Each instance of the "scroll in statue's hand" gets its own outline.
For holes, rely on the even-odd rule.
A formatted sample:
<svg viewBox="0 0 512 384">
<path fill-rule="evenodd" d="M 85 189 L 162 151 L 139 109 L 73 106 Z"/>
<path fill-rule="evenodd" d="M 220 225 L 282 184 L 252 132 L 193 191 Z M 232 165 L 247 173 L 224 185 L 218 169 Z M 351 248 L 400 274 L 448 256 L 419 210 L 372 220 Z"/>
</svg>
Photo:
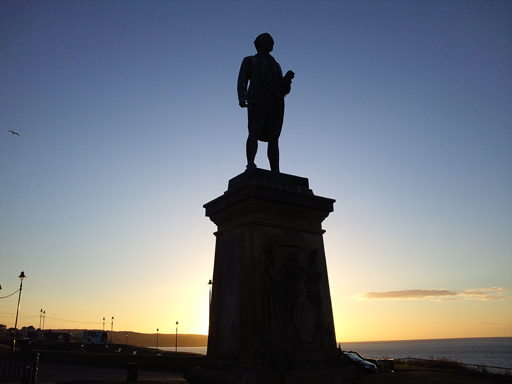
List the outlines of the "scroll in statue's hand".
<svg viewBox="0 0 512 384">
<path fill-rule="evenodd" d="M 291 84 L 291 81 L 294 77 L 295 73 L 293 71 L 289 70 L 289 72 L 288 70 L 284 77 L 285 80 L 290 82 Z"/>
<path fill-rule="evenodd" d="M 248 107 L 248 101 L 247 97 L 245 97 L 241 99 L 240 100 L 239 104 L 241 108 L 244 108 Z"/>
</svg>

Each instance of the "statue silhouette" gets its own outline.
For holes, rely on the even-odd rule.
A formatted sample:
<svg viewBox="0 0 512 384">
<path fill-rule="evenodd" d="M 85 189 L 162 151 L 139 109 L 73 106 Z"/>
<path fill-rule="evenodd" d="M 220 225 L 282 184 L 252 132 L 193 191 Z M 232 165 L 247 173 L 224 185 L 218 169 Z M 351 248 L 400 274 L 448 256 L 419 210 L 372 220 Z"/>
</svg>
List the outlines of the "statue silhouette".
<svg viewBox="0 0 512 384">
<path fill-rule="evenodd" d="M 237 88 L 240 107 L 248 109 L 248 137 L 246 145 L 247 169 L 257 168 L 254 162 L 258 147 L 258 141 L 268 142 L 268 148 L 267 153 L 270 165 L 271 171 L 279 172 L 279 150 L 278 141 L 282 128 L 284 113 L 284 99 L 291 89 L 291 82 L 294 77 L 294 72 L 289 71 L 283 77 L 281 67 L 270 54 L 273 49 L 274 42 L 270 34 L 262 33 L 253 41 L 257 51 L 257 55 L 245 57 L 242 62 L 238 78 Z"/>
</svg>

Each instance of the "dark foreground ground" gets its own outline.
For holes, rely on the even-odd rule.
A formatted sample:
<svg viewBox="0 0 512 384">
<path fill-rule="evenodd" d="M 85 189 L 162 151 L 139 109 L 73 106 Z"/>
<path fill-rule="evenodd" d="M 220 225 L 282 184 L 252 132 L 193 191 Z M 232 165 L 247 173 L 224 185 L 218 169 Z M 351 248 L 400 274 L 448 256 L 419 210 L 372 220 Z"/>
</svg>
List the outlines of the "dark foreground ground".
<svg viewBox="0 0 512 384">
<path fill-rule="evenodd" d="M 485 383 L 494 384 L 493 378 L 489 377 L 470 376 L 463 374 L 442 372 L 428 371 L 398 371 L 393 373 L 389 372 L 385 372 L 374 375 L 366 375 L 356 383 L 361 384 L 422 384 L 470 384 Z M 495 384 L 501 384 L 499 381 Z"/>
<path fill-rule="evenodd" d="M 90 384 L 107 384 L 134 383 L 132 382 L 126 382 L 127 376 L 127 371 L 123 369 L 119 369 L 92 367 L 87 367 L 75 365 L 53 364 L 41 364 L 37 380 L 38 384 L 59 383 Z M 375 375 L 368 375 L 357 381 L 356 384 L 475 384 L 482 383 L 495 384 L 493 383 L 501 384 L 501 381 L 495 381 L 490 377 L 486 377 L 470 376 L 463 374 L 429 371 L 401 371 L 397 372 L 382 372 Z M 188 382 L 178 373 L 172 373 L 148 371 L 138 371 L 138 384 L 185 384 Z"/>
<path fill-rule="evenodd" d="M 115 383 L 126 381 L 127 377 L 127 370 L 123 369 L 94 367 L 87 367 L 78 365 L 56 364 L 41 363 L 39 367 L 37 378 L 37 384 L 73 382 L 87 383 Z M 175 373 L 148 371 L 138 371 L 138 382 L 141 383 L 146 381 L 166 383 L 176 382 L 179 383 L 186 383 L 181 374 Z"/>
</svg>

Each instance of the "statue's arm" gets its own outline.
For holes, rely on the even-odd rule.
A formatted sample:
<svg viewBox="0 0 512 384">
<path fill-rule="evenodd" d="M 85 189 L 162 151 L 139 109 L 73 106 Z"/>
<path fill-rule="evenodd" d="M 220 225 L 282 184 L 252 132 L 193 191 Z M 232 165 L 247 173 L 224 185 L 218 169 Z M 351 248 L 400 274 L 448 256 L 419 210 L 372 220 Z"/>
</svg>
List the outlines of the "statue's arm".
<svg viewBox="0 0 512 384">
<path fill-rule="evenodd" d="M 237 90 L 238 94 L 239 104 L 242 108 L 247 106 L 248 96 L 248 85 L 250 77 L 251 67 L 251 61 L 249 57 L 246 57 L 242 62 L 239 73 L 237 85 Z"/>
</svg>

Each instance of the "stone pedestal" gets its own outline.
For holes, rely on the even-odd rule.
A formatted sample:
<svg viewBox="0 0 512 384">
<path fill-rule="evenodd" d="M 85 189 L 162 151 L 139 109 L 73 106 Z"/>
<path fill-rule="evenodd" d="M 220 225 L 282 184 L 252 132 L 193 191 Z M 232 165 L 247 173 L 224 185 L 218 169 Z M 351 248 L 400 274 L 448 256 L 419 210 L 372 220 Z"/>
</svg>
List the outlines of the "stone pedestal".
<svg viewBox="0 0 512 384">
<path fill-rule="evenodd" d="M 336 343 L 321 224 L 333 209 L 334 200 L 314 195 L 305 178 L 256 169 L 245 172 L 229 181 L 228 190 L 221 196 L 205 205 L 206 215 L 217 225 L 215 257 L 207 357 L 202 365 L 184 375 L 192 383 L 266 383 L 342 383 L 342 377 L 348 373 L 341 367 L 341 350 L 336 348 Z"/>
</svg>

